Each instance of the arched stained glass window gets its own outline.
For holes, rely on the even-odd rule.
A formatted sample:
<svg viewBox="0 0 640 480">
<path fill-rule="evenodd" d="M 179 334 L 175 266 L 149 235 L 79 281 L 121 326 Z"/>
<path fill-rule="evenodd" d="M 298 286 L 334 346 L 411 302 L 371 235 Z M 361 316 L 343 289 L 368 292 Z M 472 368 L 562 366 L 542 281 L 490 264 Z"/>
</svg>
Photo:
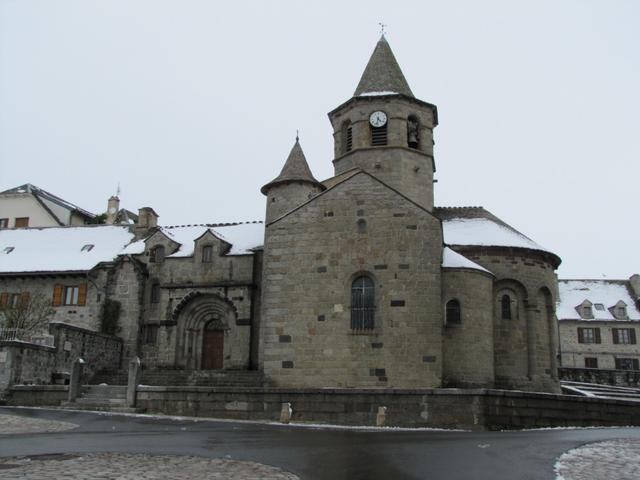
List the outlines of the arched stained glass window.
<svg viewBox="0 0 640 480">
<path fill-rule="evenodd" d="M 372 330 L 374 326 L 375 300 L 375 289 L 373 280 L 367 276 L 360 276 L 353 281 L 351 291 L 351 330 Z"/>
<path fill-rule="evenodd" d="M 458 300 L 453 299 L 448 301 L 446 305 L 446 325 L 455 324 L 461 324 L 461 309 L 460 304 Z"/>
</svg>

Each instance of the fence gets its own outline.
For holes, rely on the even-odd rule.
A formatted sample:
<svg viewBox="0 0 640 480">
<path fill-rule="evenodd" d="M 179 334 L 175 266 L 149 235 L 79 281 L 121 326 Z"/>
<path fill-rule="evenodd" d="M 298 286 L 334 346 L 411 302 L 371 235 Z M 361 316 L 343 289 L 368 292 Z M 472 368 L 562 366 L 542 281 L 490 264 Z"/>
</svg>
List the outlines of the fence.
<svg viewBox="0 0 640 480">
<path fill-rule="evenodd" d="M 50 347 L 54 347 L 54 336 L 49 334 L 31 332 L 23 329 L 16 329 L 2 328 L 0 331 L 0 341 L 15 341 Z"/>
</svg>

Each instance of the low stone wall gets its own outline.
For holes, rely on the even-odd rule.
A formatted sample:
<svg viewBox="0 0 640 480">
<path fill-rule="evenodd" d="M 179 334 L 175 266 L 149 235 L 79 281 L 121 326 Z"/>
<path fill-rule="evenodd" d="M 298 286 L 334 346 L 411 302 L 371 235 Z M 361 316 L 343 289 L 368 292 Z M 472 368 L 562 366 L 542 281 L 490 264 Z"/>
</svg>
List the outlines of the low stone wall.
<svg viewBox="0 0 640 480">
<path fill-rule="evenodd" d="M 599 399 L 574 396 L 499 390 L 425 389 L 411 390 L 359 389 L 233 389 L 198 387 L 161 387 L 139 386 L 137 406 L 153 413 L 243 419 L 278 420 L 282 403 L 291 402 L 293 410 L 292 421 L 314 422 L 351 425 L 375 425 L 378 407 L 385 405 L 387 425 L 409 427 L 462 428 L 473 430 L 564 426 L 640 425 L 640 404 L 628 401 Z"/>
<path fill-rule="evenodd" d="M 628 387 L 640 388 L 640 371 L 634 370 L 607 370 L 601 369 L 569 368 L 563 367 L 559 369 L 559 375 L 561 380 L 619 386 Z"/>
<path fill-rule="evenodd" d="M 11 384 L 47 384 L 51 382 L 55 359 L 55 348 L 17 341 L 2 341 L 0 344 L 0 392 L 5 391 Z"/>
<path fill-rule="evenodd" d="M 62 385 L 42 385 L 38 386 L 32 385 L 15 385 L 9 390 L 9 394 L 5 400 L 7 405 L 22 406 L 59 406 L 62 402 L 67 400 L 68 396 L 68 386 Z"/>
</svg>

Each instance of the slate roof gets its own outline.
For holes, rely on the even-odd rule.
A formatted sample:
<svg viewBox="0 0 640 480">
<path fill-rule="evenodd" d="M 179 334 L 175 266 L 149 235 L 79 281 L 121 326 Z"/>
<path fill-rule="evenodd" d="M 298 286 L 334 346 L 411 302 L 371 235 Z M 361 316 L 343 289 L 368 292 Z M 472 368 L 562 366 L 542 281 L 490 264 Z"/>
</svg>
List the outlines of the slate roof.
<svg viewBox="0 0 640 480">
<path fill-rule="evenodd" d="M 6 195 L 27 193 L 33 195 L 40 205 L 61 225 L 65 224 L 63 220 L 57 217 L 53 211 L 42 201 L 45 200 L 64 208 L 71 212 L 74 212 L 88 219 L 94 218 L 95 214 L 81 208 L 51 193 L 32 184 L 28 183 L 17 187 L 0 192 L 0 195 Z"/>
<path fill-rule="evenodd" d="M 261 188 L 261 192 L 266 195 L 269 189 L 276 185 L 291 182 L 307 182 L 318 186 L 324 189 L 323 185 L 315 179 L 310 169 L 303 151 L 300 145 L 298 137 L 279 175 Z"/>
<path fill-rule="evenodd" d="M 370 94 L 400 94 L 412 97 L 414 96 L 390 47 L 386 39 L 383 35 L 378 42 L 372 54 L 355 91 L 353 96 L 360 96 Z"/>
<path fill-rule="evenodd" d="M 580 280 L 559 280 L 558 286 L 559 290 L 559 297 L 556 308 L 556 316 L 560 320 L 605 321 L 627 321 L 614 318 L 611 310 L 621 299 L 626 305 L 627 314 L 630 321 L 640 321 L 640 306 L 631 291 L 628 280 L 590 279 L 582 279 Z M 593 304 L 592 312 L 594 319 L 581 318 L 576 308 L 582 304 L 586 299 Z M 596 308 L 596 304 L 602 304 L 603 309 Z"/>
</svg>

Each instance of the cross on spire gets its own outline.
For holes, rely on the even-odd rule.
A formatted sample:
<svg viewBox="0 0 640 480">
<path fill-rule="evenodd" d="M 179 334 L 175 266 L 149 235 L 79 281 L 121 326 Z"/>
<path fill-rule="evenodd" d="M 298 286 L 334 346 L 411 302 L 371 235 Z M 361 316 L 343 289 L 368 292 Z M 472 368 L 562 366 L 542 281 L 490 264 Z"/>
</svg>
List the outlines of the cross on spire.
<svg viewBox="0 0 640 480">
<path fill-rule="evenodd" d="M 380 32 L 382 36 L 384 36 L 386 32 L 385 33 L 385 29 L 388 25 L 381 22 L 378 23 L 378 24 L 380 27 Z"/>
</svg>

